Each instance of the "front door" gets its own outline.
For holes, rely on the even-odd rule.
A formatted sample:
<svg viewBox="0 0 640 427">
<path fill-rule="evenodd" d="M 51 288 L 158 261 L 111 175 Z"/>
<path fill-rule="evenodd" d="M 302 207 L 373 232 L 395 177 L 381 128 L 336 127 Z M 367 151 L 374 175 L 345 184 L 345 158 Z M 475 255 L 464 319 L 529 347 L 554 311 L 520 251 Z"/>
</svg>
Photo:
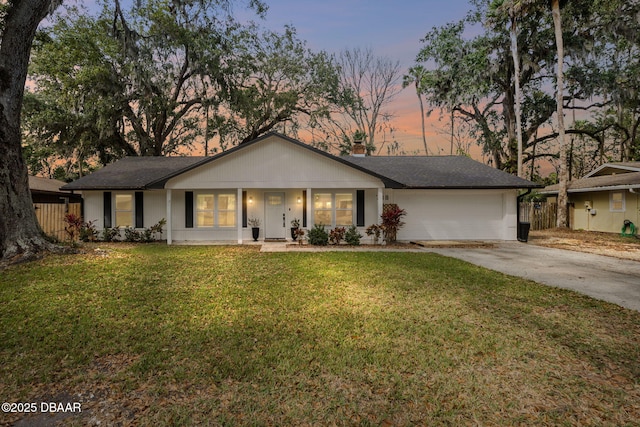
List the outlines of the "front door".
<svg viewBox="0 0 640 427">
<path fill-rule="evenodd" d="M 285 200 L 285 194 L 282 192 L 272 192 L 268 193 L 265 193 L 265 238 L 270 239 L 285 239 L 286 235 L 286 231 Z"/>
</svg>

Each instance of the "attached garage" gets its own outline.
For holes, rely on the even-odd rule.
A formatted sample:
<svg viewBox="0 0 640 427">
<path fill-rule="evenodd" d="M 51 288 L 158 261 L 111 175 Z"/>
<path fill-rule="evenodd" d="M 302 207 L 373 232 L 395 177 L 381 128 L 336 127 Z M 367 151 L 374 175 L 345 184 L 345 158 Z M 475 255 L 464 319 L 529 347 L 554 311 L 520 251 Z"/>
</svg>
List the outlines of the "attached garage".
<svg viewBox="0 0 640 427">
<path fill-rule="evenodd" d="M 399 206 L 406 210 L 405 225 L 399 232 L 399 240 L 512 240 L 516 234 L 516 190 L 393 190 L 391 200 Z"/>
</svg>

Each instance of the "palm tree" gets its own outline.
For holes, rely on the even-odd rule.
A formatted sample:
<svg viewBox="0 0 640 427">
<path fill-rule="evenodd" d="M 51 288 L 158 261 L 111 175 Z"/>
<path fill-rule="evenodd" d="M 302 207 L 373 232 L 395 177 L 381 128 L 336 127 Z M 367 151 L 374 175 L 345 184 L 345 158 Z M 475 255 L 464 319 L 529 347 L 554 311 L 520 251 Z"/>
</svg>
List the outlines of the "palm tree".
<svg viewBox="0 0 640 427">
<path fill-rule="evenodd" d="M 405 88 L 412 84 L 415 84 L 416 91 L 419 101 L 421 114 L 422 134 L 423 142 L 426 155 L 429 155 L 426 139 L 425 122 L 425 114 L 423 101 L 422 96 L 423 92 L 422 85 L 423 78 L 425 74 L 425 70 L 423 66 L 419 65 L 410 68 L 407 75 L 403 76 L 403 88 Z"/>
<path fill-rule="evenodd" d="M 564 49 L 561 14 L 561 0 L 546 0 L 551 9 L 554 25 L 554 29 L 557 52 L 556 96 L 557 110 L 558 140 L 560 148 L 560 157 L 559 182 L 557 226 L 562 228 L 567 226 L 567 199 L 568 169 L 567 164 L 568 152 L 565 140 L 564 114 L 563 109 L 564 75 L 563 69 L 564 61 Z M 495 0 L 492 4 L 492 9 L 499 13 L 508 13 L 511 23 L 511 31 L 512 53 L 515 71 L 516 93 L 516 127 L 518 142 L 518 176 L 522 176 L 522 146 L 520 93 L 519 68 L 519 60 L 517 42 L 517 19 L 534 7 L 542 4 L 543 0 Z M 568 0 L 563 0 L 563 5 Z"/>
<path fill-rule="evenodd" d="M 561 9 L 560 0 L 550 0 L 553 18 L 558 60 L 557 67 L 556 96 L 557 108 L 558 140 L 560 147 L 559 183 L 557 220 L 556 226 L 560 228 L 567 228 L 568 210 L 568 197 L 567 193 L 568 177 L 568 166 L 567 168 L 568 152 L 565 140 L 565 134 L 563 104 L 563 82 L 564 76 L 563 72 L 564 58 L 564 47 L 562 30 Z"/>
<path fill-rule="evenodd" d="M 518 45 L 518 19 L 525 14 L 540 2 L 537 0 L 494 0 L 490 7 L 489 21 L 499 21 L 501 16 L 508 15 L 510 23 L 510 29 L 511 51 L 514 68 L 515 96 L 515 111 L 517 147 L 518 152 L 517 157 L 517 175 L 523 178 L 523 150 L 522 127 L 522 93 L 520 81 L 520 61 Z"/>
</svg>

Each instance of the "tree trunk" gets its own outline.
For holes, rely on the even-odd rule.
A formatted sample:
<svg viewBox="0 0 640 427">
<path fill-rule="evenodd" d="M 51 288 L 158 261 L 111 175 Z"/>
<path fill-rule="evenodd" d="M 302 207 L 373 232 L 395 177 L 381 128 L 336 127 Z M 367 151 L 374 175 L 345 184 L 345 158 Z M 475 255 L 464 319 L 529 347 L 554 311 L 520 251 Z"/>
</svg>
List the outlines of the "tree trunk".
<svg viewBox="0 0 640 427">
<path fill-rule="evenodd" d="M 11 3 L 5 19 L 0 48 L 0 260 L 4 261 L 30 258 L 43 250 L 54 248 L 44 239 L 36 217 L 29 190 L 27 168 L 22 156 L 20 118 L 26 78 L 32 42 L 37 28 L 42 19 L 48 14 L 51 6 L 51 0 L 24 0 Z"/>
<path fill-rule="evenodd" d="M 521 94 L 520 77 L 520 69 L 517 36 L 517 22 L 515 17 L 512 17 L 511 30 L 511 49 L 514 66 L 515 94 L 515 122 L 517 142 L 517 176 L 523 178 L 523 143 L 521 119 L 521 102 L 522 98 Z"/>
<path fill-rule="evenodd" d="M 421 92 L 418 85 L 418 80 L 416 80 L 416 87 L 417 95 L 419 99 L 420 110 L 421 114 L 421 119 L 422 133 L 423 143 L 425 151 L 425 155 L 429 155 L 426 138 L 425 119 L 424 104 L 421 96 Z"/>
<path fill-rule="evenodd" d="M 504 118 L 507 135 L 508 144 L 506 148 L 506 166 L 505 170 L 511 173 L 517 172 L 517 160 L 518 152 L 517 148 L 516 125 L 517 122 L 515 109 L 514 107 L 516 102 L 514 93 L 510 85 L 505 91 L 503 106 L 503 118 Z"/>
<path fill-rule="evenodd" d="M 568 179 L 567 156 L 567 147 L 565 141 L 565 134 L 563 104 L 563 70 L 564 54 L 561 15 L 559 0 L 552 0 L 552 14 L 553 18 L 558 59 L 557 70 L 556 96 L 557 106 L 558 138 L 560 147 L 559 184 L 558 200 L 557 227 L 562 228 L 567 227 L 568 211 L 568 197 L 567 193 Z"/>
</svg>

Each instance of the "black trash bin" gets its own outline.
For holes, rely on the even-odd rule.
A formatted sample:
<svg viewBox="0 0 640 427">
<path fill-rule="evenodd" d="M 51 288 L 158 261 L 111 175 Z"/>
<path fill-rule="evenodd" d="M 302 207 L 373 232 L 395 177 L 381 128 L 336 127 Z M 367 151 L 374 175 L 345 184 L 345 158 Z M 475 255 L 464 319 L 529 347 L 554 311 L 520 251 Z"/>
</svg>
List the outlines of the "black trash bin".
<svg viewBox="0 0 640 427">
<path fill-rule="evenodd" d="M 518 223 L 517 234 L 517 239 L 522 242 L 527 242 L 530 229 L 530 223 L 528 222 L 520 222 Z"/>
</svg>

